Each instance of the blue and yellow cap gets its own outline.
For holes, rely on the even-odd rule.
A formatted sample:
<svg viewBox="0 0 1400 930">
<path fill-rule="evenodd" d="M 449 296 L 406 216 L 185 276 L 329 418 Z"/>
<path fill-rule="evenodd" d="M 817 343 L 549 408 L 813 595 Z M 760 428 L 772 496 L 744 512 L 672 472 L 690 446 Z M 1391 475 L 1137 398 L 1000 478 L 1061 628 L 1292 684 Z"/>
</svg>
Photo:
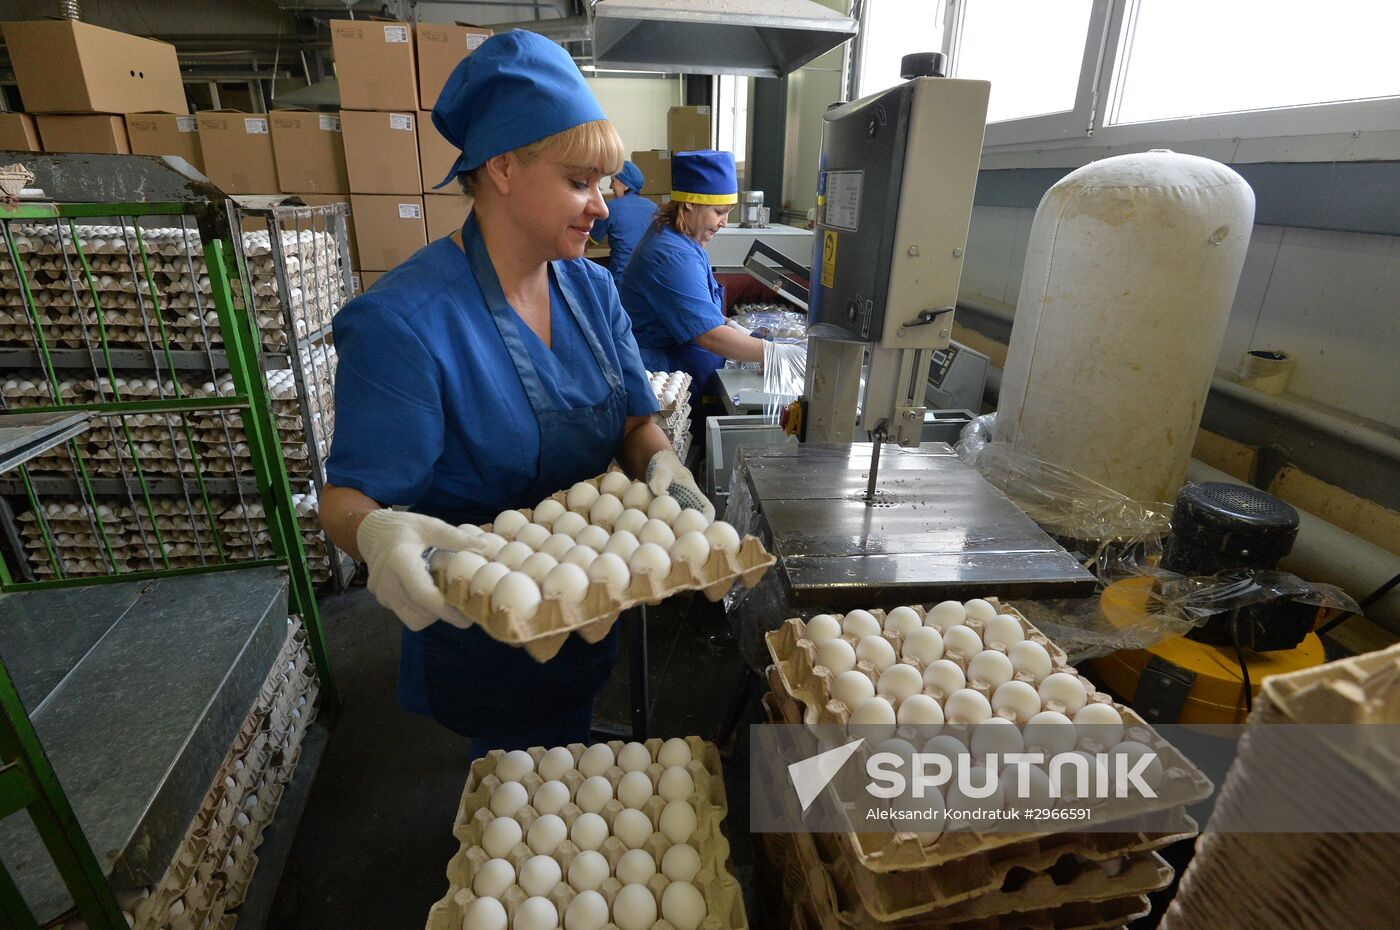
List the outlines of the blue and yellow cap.
<svg viewBox="0 0 1400 930">
<path fill-rule="evenodd" d="M 735 162 L 732 152 L 707 150 L 687 152 L 676 152 L 671 159 L 672 187 L 671 200 L 679 202 L 706 205 L 736 204 L 738 200 L 738 186 Z"/>
<path fill-rule="evenodd" d="M 439 188 L 463 173 L 479 167 L 489 159 L 588 122 L 607 118 L 570 55 L 557 43 L 529 31 L 515 30 L 490 37 L 456 66 L 439 95 L 432 117 L 436 129 L 462 152 Z"/>
</svg>

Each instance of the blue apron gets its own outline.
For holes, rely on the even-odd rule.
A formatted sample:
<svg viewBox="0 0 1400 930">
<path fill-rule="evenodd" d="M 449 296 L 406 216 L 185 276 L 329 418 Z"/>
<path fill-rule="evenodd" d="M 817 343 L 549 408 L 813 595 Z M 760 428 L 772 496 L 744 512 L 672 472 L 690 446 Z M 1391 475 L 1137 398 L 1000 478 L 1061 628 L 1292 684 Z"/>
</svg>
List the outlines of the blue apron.
<svg viewBox="0 0 1400 930">
<path fill-rule="evenodd" d="M 594 700 L 608 678 L 619 651 L 619 626 L 596 645 L 571 635 L 555 658 L 539 664 L 522 649 L 497 642 L 476 626 L 463 630 L 439 621 L 421 632 L 403 631 L 403 656 L 421 655 L 427 706 L 410 693 L 401 670 L 399 699 L 408 709 L 426 712 L 455 732 L 472 737 L 472 757 L 494 748 L 520 748 L 588 741 Z M 464 522 L 488 523 L 499 509 L 533 506 L 552 493 L 602 472 L 616 449 L 626 421 L 626 393 L 620 373 L 611 365 L 570 284 L 551 267 L 549 271 L 606 379 L 610 392 L 601 403 L 588 407 L 555 409 L 523 342 L 515 311 L 508 305 L 473 216 L 462 227 L 463 246 L 476 281 L 518 373 L 539 426 L 540 444 L 537 478 L 522 500 L 501 500 L 496 510 L 465 516 Z"/>
</svg>

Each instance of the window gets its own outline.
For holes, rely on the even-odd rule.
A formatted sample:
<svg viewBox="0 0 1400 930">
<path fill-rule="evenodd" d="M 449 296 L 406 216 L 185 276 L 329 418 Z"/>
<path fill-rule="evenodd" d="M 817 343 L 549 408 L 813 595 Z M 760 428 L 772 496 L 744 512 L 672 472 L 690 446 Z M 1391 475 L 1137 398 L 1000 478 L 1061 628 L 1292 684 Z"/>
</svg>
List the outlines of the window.
<svg viewBox="0 0 1400 930">
<path fill-rule="evenodd" d="M 901 82 L 900 63 L 904 55 L 917 52 L 939 51 L 943 46 L 944 20 L 944 4 L 935 0 L 866 0 L 862 17 L 860 63 L 855 96 L 862 97 L 881 92 Z"/>
<path fill-rule="evenodd" d="M 987 123 L 1074 110 L 1080 78 L 1082 55 L 1094 0 L 974 0 L 958 4 L 952 76 L 991 81 Z"/>
<path fill-rule="evenodd" d="M 736 162 L 742 165 L 746 160 L 748 133 L 748 115 L 749 77 L 722 75 L 717 78 L 715 98 L 717 102 L 715 109 L 716 120 L 717 150 L 733 152 Z"/>
</svg>

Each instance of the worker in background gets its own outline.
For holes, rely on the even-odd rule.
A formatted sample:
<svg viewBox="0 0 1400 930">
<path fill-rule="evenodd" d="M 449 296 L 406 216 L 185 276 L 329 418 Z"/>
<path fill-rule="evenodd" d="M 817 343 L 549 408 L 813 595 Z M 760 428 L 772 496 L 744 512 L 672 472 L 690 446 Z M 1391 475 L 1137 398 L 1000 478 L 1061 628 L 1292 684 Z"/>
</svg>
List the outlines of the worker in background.
<svg viewBox="0 0 1400 930">
<path fill-rule="evenodd" d="M 554 659 L 539 664 L 524 651 L 494 640 L 445 603 L 425 567 L 425 550 L 470 548 L 461 524 L 486 524 L 504 509 L 533 507 L 546 496 L 603 472 L 614 456 L 627 473 L 693 507 L 709 505 L 651 418 L 656 402 L 610 275 L 582 257 L 593 222 L 608 215 L 598 182 L 623 164 L 623 144 L 566 51 L 554 42 L 527 31 L 512 31 L 489 38 L 453 71 L 433 111 L 434 125 L 462 151 L 450 173 L 476 201 L 461 231 L 425 246 L 335 316 L 337 422 L 320 514 L 334 543 L 369 566 L 368 589 L 404 622 L 398 692 L 400 704 L 470 738 L 473 758 L 490 749 L 589 741 L 593 704 L 619 653 L 617 628 L 595 645 L 572 635 Z"/>
<path fill-rule="evenodd" d="M 645 184 L 645 177 L 637 165 L 628 159 L 610 181 L 614 196 L 609 205 L 608 215 L 594 222 L 591 238 L 600 243 L 607 241 L 610 250 L 609 267 L 615 282 L 620 282 L 624 270 L 636 246 L 650 225 L 658 207 L 640 193 Z"/>
<path fill-rule="evenodd" d="M 620 286 L 622 304 L 631 318 L 643 363 L 651 370 L 686 371 L 693 377 L 692 392 L 702 400 L 695 412 L 697 425 L 718 400 L 718 384 L 714 374 L 728 360 L 763 363 L 765 342 L 725 323 L 723 287 L 716 281 L 704 246 L 727 224 L 728 214 L 738 199 L 738 184 L 734 158 L 729 151 L 676 152 L 672 158 L 672 200 L 660 207 L 657 217 L 634 251 Z"/>
</svg>

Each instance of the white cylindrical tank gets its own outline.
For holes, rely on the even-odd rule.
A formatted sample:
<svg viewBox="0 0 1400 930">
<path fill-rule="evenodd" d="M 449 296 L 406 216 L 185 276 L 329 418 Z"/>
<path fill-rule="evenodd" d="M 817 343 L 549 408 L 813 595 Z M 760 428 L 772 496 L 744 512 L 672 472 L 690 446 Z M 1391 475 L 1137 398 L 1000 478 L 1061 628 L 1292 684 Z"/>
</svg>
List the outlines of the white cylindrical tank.
<svg viewBox="0 0 1400 930">
<path fill-rule="evenodd" d="M 1079 472 L 1137 501 L 1172 501 L 1183 482 L 1251 234 L 1255 196 L 1245 180 L 1227 166 L 1205 158 L 1159 150 L 1104 159 L 1071 172 L 1044 195 L 1033 221 L 999 401 L 996 438 L 1013 449 Z"/>
</svg>

